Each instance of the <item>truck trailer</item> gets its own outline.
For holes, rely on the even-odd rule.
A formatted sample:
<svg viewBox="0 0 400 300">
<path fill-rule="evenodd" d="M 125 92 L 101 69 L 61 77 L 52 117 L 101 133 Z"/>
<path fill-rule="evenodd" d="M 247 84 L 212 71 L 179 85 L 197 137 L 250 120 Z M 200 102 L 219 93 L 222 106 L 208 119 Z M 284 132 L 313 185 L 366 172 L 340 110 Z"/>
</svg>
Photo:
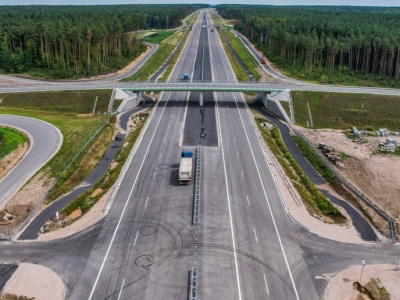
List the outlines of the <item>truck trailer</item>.
<svg viewBox="0 0 400 300">
<path fill-rule="evenodd" d="M 178 178 L 180 184 L 190 184 L 192 179 L 192 169 L 193 153 L 190 151 L 182 151 L 179 168 Z"/>
</svg>

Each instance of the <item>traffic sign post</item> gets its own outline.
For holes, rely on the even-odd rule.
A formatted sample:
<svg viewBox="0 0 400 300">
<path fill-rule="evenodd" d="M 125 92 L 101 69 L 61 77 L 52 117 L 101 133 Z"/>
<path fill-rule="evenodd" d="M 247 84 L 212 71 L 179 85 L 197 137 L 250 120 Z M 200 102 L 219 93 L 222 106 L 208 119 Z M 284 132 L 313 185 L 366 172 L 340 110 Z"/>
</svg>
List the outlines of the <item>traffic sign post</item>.
<svg viewBox="0 0 400 300">
<path fill-rule="evenodd" d="M 363 259 L 365 258 L 362 258 L 361 263 L 362 263 L 362 267 L 361 272 L 360 281 L 361 281 L 363 273 L 363 270 L 366 264 L 365 260 Z"/>
</svg>

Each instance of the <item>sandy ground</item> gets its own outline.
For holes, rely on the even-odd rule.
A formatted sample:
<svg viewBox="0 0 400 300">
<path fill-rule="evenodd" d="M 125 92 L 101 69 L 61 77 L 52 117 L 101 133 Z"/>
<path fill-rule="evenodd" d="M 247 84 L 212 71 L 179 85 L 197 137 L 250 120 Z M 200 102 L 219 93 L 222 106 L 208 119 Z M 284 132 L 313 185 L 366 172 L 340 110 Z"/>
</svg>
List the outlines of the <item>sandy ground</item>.
<svg viewBox="0 0 400 300">
<path fill-rule="evenodd" d="M 361 260 L 360 265 L 352 267 L 341 272 L 331 279 L 330 280 L 326 289 L 324 297 L 325 300 L 355 300 L 370 299 L 368 298 L 356 298 L 362 294 L 353 288 L 353 282 L 359 282 L 363 287 L 373 278 L 378 278 L 380 281 L 382 286 L 386 288 L 390 295 L 392 300 L 400 300 L 400 290 L 399 286 L 400 280 L 400 269 L 395 272 L 396 266 L 394 265 L 368 265 L 368 261 L 364 268 L 362 278 L 360 281 L 361 271 Z"/>
<path fill-rule="evenodd" d="M 0 180 L 16 165 L 29 149 L 29 143 L 28 141 L 23 144 L 20 144 L 16 150 L 2 158 L 0 161 Z"/>
<path fill-rule="evenodd" d="M 344 168 L 335 168 L 350 184 L 369 198 L 375 204 L 388 214 L 392 216 L 398 225 L 400 222 L 400 201 L 397 200 L 400 193 L 400 174 L 399 170 L 400 162 L 400 156 L 390 155 L 372 155 L 372 153 L 379 143 L 385 141 L 386 137 L 367 137 L 369 143 L 363 144 L 356 143 L 347 138 L 345 134 L 339 130 L 324 129 L 322 130 L 311 130 L 300 127 L 295 127 L 300 131 L 316 146 L 320 141 L 335 148 L 336 151 L 344 153 L 350 156 L 348 159 L 344 160 Z"/>
<path fill-rule="evenodd" d="M 27 263 L 20 263 L 19 266 L 12 276 L 7 282 L 2 291 L 3 295 L 8 293 L 20 296 L 24 296 L 33 297 L 37 300 L 47 300 L 49 299 L 56 300 L 65 298 L 66 289 L 60 277 L 50 269 L 43 266 Z"/>
<path fill-rule="evenodd" d="M 114 185 L 106 194 L 102 196 L 96 204 L 83 216 L 68 226 L 60 229 L 43 234 L 40 234 L 37 241 L 44 241 L 56 239 L 66 237 L 81 231 L 88 227 L 95 222 L 102 218 L 104 214 L 103 210 L 114 188 Z"/>
</svg>

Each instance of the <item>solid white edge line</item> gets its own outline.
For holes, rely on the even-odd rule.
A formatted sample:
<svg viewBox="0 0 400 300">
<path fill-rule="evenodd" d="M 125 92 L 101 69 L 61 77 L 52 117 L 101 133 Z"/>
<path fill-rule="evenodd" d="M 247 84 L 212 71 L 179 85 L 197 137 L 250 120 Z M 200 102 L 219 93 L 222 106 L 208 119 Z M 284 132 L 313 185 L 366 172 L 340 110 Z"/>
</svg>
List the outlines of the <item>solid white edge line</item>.
<svg viewBox="0 0 400 300">
<path fill-rule="evenodd" d="M 165 104 L 161 113 L 155 129 L 154 131 L 148 147 L 146 151 L 143 159 L 139 169 L 137 173 L 136 177 L 126 201 L 125 205 L 121 214 L 113 235 L 106 253 L 97 276 L 91 292 L 89 296 L 88 300 L 91 300 L 92 298 L 99 279 L 110 251 L 117 232 L 121 223 L 123 217 L 126 210 L 127 206 L 130 201 L 130 198 L 132 194 L 142 168 L 146 159 L 149 150 L 151 145 L 164 112 L 171 93 L 169 93 Z"/>
<path fill-rule="evenodd" d="M 269 295 L 269 291 L 267 282 L 265 273 L 263 274 L 264 276 L 264 280 L 267 292 L 268 296 Z"/>
<path fill-rule="evenodd" d="M 258 240 L 256 232 L 255 227 L 253 227 L 255 238 L 255 239 L 258 244 Z"/>
<path fill-rule="evenodd" d="M 137 231 L 135 238 L 133 246 L 134 245 L 135 246 L 138 236 L 139 231 Z"/>
<path fill-rule="evenodd" d="M 250 206 L 249 199 L 248 195 L 246 195 L 248 206 Z"/>
<path fill-rule="evenodd" d="M 118 296 L 118 300 L 120 299 L 122 292 L 123 287 L 125 280 L 125 278 L 124 278 L 122 283 L 121 286 L 120 291 Z"/>
<path fill-rule="evenodd" d="M 147 202 L 148 204 L 149 197 L 146 198 L 145 207 L 144 205 L 145 209 L 147 206 Z"/>
<path fill-rule="evenodd" d="M 223 142 L 222 133 L 223 132 L 220 132 L 221 142 L 221 147 L 223 160 L 224 172 L 225 179 L 226 185 L 227 198 L 228 202 L 228 207 L 230 219 L 231 233 L 233 246 L 233 250 L 235 263 L 236 274 L 237 280 L 238 286 L 237 284 L 238 289 L 239 299 L 240 300 L 242 299 L 241 294 L 240 281 L 238 268 L 238 264 L 236 250 L 235 238 L 234 235 L 233 222 L 230 203 L 229 190 L 227 178 L 226 167 Z M 219 110 L 218 103 L 218 98 L 216 94 L 216 103 L 217 111 Z M 221 128 L 220 121 L 218 117 L 219 128 Z"/>
<path fill-rule="evenodd" d="M 265 188 L 264 184 L 262 180 L 260 172 L 255 158 L 252 146 L 250 142 L 248 134 L 246 128 L 244 124 L 243 118 L 239 108 L 237 99 L 236 98 L 236 93 L 233 93 L 233 94 L 235 101 L 239 114 L 242 124 L 250 149 L 253 159 L 259 178 L 263 191 L 270 213 L 277 235 L 278 239 L 284 258 L 289 274 L 294 290 L 296 297 L 297 300 L 299 300 L 299 296 L 297 290 L 289 264 L 287 258 L 281 239 L 271 207 L 269 201 Z"/>
</svg>

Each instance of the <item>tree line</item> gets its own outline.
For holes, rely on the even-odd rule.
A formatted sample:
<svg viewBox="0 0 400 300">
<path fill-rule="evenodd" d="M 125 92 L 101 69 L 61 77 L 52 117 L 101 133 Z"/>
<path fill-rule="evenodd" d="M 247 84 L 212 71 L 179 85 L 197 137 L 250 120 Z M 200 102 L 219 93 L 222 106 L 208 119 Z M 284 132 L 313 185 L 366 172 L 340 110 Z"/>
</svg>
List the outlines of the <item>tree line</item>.
<svg viewBox="0 0 400 300">
<path fill-rule="evenodd" d="M 235 29 L 244 34 L 266 54 L 270 60 L 283 67 L 299 77 L 318 80 L 322 82 L 344 82 L 355 76 L 364 79 L 378 80 L 380 83 L 395 86 L 399 84 L 400 68 L 400 8 L 388 7 L 381 8 L 375 7 L 331 7 L 321 6 L 303 7 L 297 6 L 287 7 L 248 5 L 221 5 L 216 8 L 222 17 L 230 19 L 237 19 Z"/>
<path fill-rule="evenodd" d="M 27 73 L 56 78 L 76 78 L 107 73 L 120 69 L 130 61 L 144 51 L 145 47 L 139 39 L 139 30 L 150 29 L 166 29 L 180 26 L 182 18 L 205 5 L 111 5 L 107 6 L 0 6 L 0 70 L 7 73 Z"/>
</svg>

